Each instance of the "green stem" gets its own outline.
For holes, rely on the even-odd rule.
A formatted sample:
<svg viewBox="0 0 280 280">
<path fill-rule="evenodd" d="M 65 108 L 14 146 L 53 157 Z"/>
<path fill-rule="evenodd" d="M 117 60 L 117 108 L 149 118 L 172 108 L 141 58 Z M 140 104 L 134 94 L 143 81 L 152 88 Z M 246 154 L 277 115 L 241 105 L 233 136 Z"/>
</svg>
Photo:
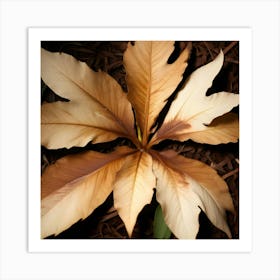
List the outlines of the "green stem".
<svg viewBox="0 0 280 280">
<path fill-rule="evenodd" d="M 169 239 L 171 235 L 171 231 L 170 230 L 166 224 L 164 220 L 162 209 L 160 205 L 158 205 L 155 212 L 153 227 L 154 233 L 154 238 L 159 239 Z"/>
</svg>

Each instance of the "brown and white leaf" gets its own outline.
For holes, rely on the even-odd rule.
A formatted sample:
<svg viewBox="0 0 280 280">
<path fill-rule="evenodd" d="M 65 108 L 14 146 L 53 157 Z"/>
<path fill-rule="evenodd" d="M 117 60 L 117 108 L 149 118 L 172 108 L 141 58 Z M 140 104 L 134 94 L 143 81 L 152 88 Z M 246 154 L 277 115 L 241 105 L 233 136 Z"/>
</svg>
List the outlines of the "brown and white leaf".
<svg viewBox="0 0 280 280">
<path fill-rule="evenodd" d="M 124 62 L 127 74 L 128 97 L 122 90 L 119 84 L 106 73 L 93 71 L 85 64 L 66 54 L 50 53 L 42 49 L 42 80 L 56 93 L 70 102 L 55 102 L 42 105 L 42 145 L 53 149 L 76 146 L 84 146 L 90 141 L 96 143 L 110 141 L 118 137 L 128 137 L 139 149 L 133 150 L 127 147 L 119 147 L 116 151 L 106 154 L 91 151 L 65 157 L 48 167 L 42 175 L 41 192 L 41 231 L 42 237 L 60 233 L 79 220 L 85 218 L 104 202 L 110 193 L 114 192 L 114 205 L 123 221 L 130 237 L 136 222 L 137 217 L 145 205 L 151 202 L 155 186 L 157 199 L 161 205 L 167 225 L 177 238 L 195 238 L 199 229 L 198 215 L 202 209 L 213 224 L 231 236 L 226 219 L 226 210 L 234 212 L 233 203 L 226 183 L 212 168 L 198 161 L 183 157 L 170 150 L 159 152 L 150 149 L 152 145 L 166 139 L 185 141 L 189 139 L 200 143 L 217 144 L 237 141 L 239 135 L 238 116 L 228 111 L 239 104 L 239 96 L 235 93 L 220 92 L 206 97 L 206 92 L 223 65 L 223 53 L 221 52 L 214 61 L 196 70 L 189 78 L 171 105 L 163 124 L 153 137 L 152 141 L 148 143 L 148 137 L 155 122 L 167 99 L 177 87 L 186 68 L 189 55 L 189 48 L 185 49 L 174 63 L 168 65 L 167 61 L 174 49 L 174 42 L 141 42 L 129 44 L 124 56 Z M 130 101 L 133 106 L 138 126 L 142 133 L 142 143 L 137 139 L 134 128 L 134 118 Z"/>
<path fill-rule="evenodd" d="M 78 61 L 73 57 L 69 55 L 61 53 L 52 53 L 42 49 L 41 54 L 41 73 L 43 81 L 58 95 L 71 101 L 68 102 L 57 102 L 42 105 L 41 117 L 42 119 L 42 144 L 48 148 L 55 149 L 65 147 L 69 148 L 73 146 L 83 146 L 90 141 L 97 142 L 109 141 L 119 137 L 126 137 L 136 141 L 136 136 L 134 128 L 134 119 L 132 109 L 126 95 L 122 90 L 119 84 L 110 76 L 104 72 L 95 72 L 88 67 L 85 63 Z"/>
<path fill-rule="evenodd" d="M 198 233 L 199 227 L 199 222 L 198 218 L 200 211 L 200 207 L 204 211 L 213 224 L 225 232 L 231 238 L 231 234 L 227 224 L 225 211 L 223 206 L 231 207 L 232 201 L 220 202 L 223 197 L 227 198 L 228 190 L 224 189 L 225 186 L 221 183 L 222 179 L 219 179 L 218 175 L 203 166 L 199 165 L 200 162 L 191 160 L 186 162 L 183 168 L 179 165 L 185 161 L 180 161 L 180 156 L 174 157 L 175 152 L 171 151 L 171 155 L 165 152 L 160 153 L 154 152 L 153 170 L 157 179 L 156 193 L 157 199 L 163 210 L 165 221 L 168 226 L 177 238 L 184 239 L 194 239 Z M 216 200 L 213 194 L 218 194 L 218 199 Z M 191 168 L 185 170 L 186 165 Z M 210 177 L 214 177 L 212 182 Z M 220 185 L 216 186 L 217 182 Z"/>
<path fill-rule="evenodd" d="M 150 203 L 152 199 L 153 194 L 153 190 L 155 187 L 155 177 L 152 171 L 152 158 L 148 153 L 139 151 L 128 156 L 124 164 L 120 170 L 117 174 L 113 192 L 114 198 L 114 205 L 117 210 L 119 215 L 123 221 L 126 227 L 129 236 L 131 236 L 134 227 L 139 213 L 145 205 Z"/>
<path fill-rule="evenodd" d="M 161 159 L 168 163 L 169 167 L 178 172 L 186 175 L 196 181 L 210 193 L 213 197 L 219 206 L 224 209 L 229 211 L 234 212 L 234 208 L 231 196 L 227 185 L 223 178 L 218 175 L 217 171 L 212 168 L 206 164 L 200 161 L 188 158 L 178 154 L 172 150 L 166 150 L 159 152 Z"/>
<path fill-rule="evenodd" d="M 221 144 L 225 144 L 230 142 L 234 143 L 238 141 L 239 137 L 239 118 L 237 114 L 233 113 L 227 113 L 223 115 L 216 118 L 211 122 L 209 126 L 206 126 L 204 130 L 189 133 L 181 135 L 179 133 L 177 140 L 181 141 L 185 141 L 190 139 L 198 143 L 205 143 L 214 145 Z"/>
<path fill-rule="evenodd" d="M 161 206 L 166 224 L 175 236 L 180 239 L 195 239 L 199 229 L 198 216 L 200 212 L 199 206 L 201 202 L 199 198 L 191 189 L 189 184 L 185 180 L 183 176 L 159 161 L 154 159 L 153 164 L 153 171 L 157 179 L 156 190 L 156 198 Z"/>
<path fill-rule="evenodd" d="M 167 64 L 167 61 L 174 49 L 174 42 L 166 41 L 139 41 L 134 43 L 136 45 L 129 44 L 124 56 L 124 64 L 127 74 L 126 79 L 128 87 L 128 98 L 135 109 L 137 122 L 142 132 L 144 145 L 146 144 L 150 130 L 160 112 L 164 106 L 167 98 L 171 95 L 178 85 L 182 78 L 183 73 L 187 65 L 187 60 L 190 53 L 190 46 L 184 50 L 176 61 L 171 64 Z"/>
<path fill-rule="evenodd" d="M 68 228 L 80 219 L 84 219 L 88 216 L 100 205 L 104 202 L 113 189 L 113 185 L 116 174 L 119 170 L 124 162 L 127 155 L 134 151 L 126 147 L 122 147 L 117 150 L 109 154 L 105 154 L 91 151 L 75 155 L 71 155 L 60 159 L 54 164 L 49 166 L 42 175 L 41 184 L 41 234 L 42 238 L 54 234 L 56 235 Z"/>
<path fill-rule="evenodd" d="M 239 95 L 226 92 L 221 92 L 206 96 L 207 89 L 211 87 L 213 80 L 220 70 L 223 64 L 223 54 L 221 50 L 219 55 L 211 62 L 201 67 L 192 73 L 182 89 L 172 103 L 170 108 L 161 127 L 155 135 L 152 141 L 153 145 L 164 139 L 171 139 L 183 141 L 190 139 L 189 134 L 207 130 L 212 120 L 230 111 L 231 109 L 239 104 Z M 221 140 L 223 144 L 232 141 L 237 141 L 236 137 L 231 136 L 238 134 L 237 126 L 233 126 L 227 138 L 227 130 L 224 130 L 224 134 Z M 220 135 L 217 132 L 217 140 L 212 132 L 211 140 L 206 133 L 201 133 L 199 138 L 199 142 L 212 144 L 214 142 L 218 143 Z M 235 128 L 236 132 L 232 132 L 233 128 Z M 192 134 L 195 139 L 197 137 Z M 207 131 L 211 134 L 210 130 Z"/>
<path fill-rule="evenodd" d="M 177 122 L 177 126 L 173 126 L 171 121 L 169 125 L 165 124 L 165 133 L 163 130 L 159 131 L 157 141 L 156 143 L 166 138 L 179 141 L 186 141 L 190 139 L 198 143 L 215 145 L 220 144 L 225 144 L 231 142 L 237 142 L 239 138 L 239 118 L 237 114 L 233 113 L 227 113 L 223 115 L 216 118 L 207 126 L 202 130 L 191 132 L 184 133 L 185 129 L 188 129 L 187 125 L 183 121 Z"/>
</svg>

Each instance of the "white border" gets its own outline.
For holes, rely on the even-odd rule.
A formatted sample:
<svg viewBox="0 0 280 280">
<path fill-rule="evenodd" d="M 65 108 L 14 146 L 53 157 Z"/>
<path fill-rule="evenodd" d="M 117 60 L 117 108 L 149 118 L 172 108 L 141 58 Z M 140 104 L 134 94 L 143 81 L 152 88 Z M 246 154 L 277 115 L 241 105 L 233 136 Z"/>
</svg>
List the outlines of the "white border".
<svg viewBox="0 0 280 280">
<path fill-rule="evenodd" d="M 42 0 L 38 1 L 26 0 L 0 0 L 0 124 L 0 240 L 0 280 L 21 279 L 35 280 L 66 279 L 112 279 L 116 280 L 147 279 L 192 279 L 210 279 L 221 280 L 230 279 L 279 280 L 280 246 L 279 238 L 280 234 L 279 149 L 279 114 L 280 38 L 280 4 L 278 0 L 216 0 L 154 1 L 82 0 L 62 1 Z M 202 253 L 172 254 L 78 254 L 28 253 L 27 248 L 27 85 L 27 28 L 33 26 L 74 26 L 79 27 L 106 26 L 155 26 L 222 27 L 250 27 L 253 32 L 253 142 L 247 149 L 253 149 L 253 241 L 251 253 L 233 253 L 206 254 Z"/>
<path fill-rule="evenodd" d="M 29 28 L 29 134 L 29 241 L 29 252 L 36 252 L 247 252 L 251 250 L 251 223 L 252 219 L 251 212 L 252 158 L 251 149 L 246 149 L 252 142 L 252 113 L 251 108 L 252 104 L 251 85 L 251 55 L 252 50 L 251 41 L 251 30 L 247 28 Z M 240 41 L 240 133 L 241 137 L 240 148 L 240 160 L 241 164 L 240 181 L 240 239 L 236 240 L 100 240 L 40 240 L 40 233 L 40 145 L 40 97 L 38 93 L 40 89 L 40 42 L 51 40 L 88 41 L 93 40 L 97 41 L 108 40 L 116 41 L 129 40 L 181 40 L 190 41 L 201 40 Z"/>
</svg>

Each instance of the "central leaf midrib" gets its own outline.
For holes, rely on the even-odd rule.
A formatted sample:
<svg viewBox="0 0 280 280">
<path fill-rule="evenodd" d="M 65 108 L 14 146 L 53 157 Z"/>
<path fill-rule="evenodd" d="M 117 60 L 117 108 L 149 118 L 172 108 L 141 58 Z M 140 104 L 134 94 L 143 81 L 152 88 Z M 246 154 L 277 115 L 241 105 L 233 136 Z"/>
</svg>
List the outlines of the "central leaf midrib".
<svg viewBox="0 0 280 280">
<path fill-rule="evenodd" d="M 148 82 L 148 86 L 146 92 L 147 99 L 146 100 L 144 115 L 145 122 L 144 123 L 144 131 L 143 136 L 144 144 L 147 144 L 148 130 L 148 126 L 150 114 L 151 93 L 151 89 L 152 71 L 152 64 L 153 50 L 153 46 L 151 41 L 151 43 L 149 55 L 149 60 Z"/>
</svg>

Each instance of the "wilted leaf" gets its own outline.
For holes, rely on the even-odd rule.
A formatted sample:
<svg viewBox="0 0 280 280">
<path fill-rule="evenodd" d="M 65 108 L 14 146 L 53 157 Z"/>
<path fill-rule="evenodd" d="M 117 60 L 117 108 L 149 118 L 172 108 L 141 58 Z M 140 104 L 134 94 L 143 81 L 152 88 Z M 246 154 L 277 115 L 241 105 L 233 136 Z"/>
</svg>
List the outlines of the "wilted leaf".
<svg viewBox="0 0 280 280">
<path fill-rule="evenodd" d="M 54 234 L 58 234 L 79 220 L 84 219 L 88 216 L 100 205 L 104 202 L 113 189 L 113 185 L 117 171 L 121 168 L 126 156 L 131 153 L 131 149 L 123 147 L 110 154 L 104 154 L 91 151 L 76 155 L 68 156 L 60 159 L 54 164 L 48 167 L 42 176 L 41 187 L 41 236 L 44 237 Z"/>
<path fill-rule="evenodd" d="M 227 233 L 231 238 L 231 234 L 227 224 L 225 212 L 222 208 L 212 196 L 208 190 L 202 186 L 190 176 L 188 175 L 188 171 L 182 171 L 177 168 L 174 168 L 172 161 L 170 165 L 169 159 L 159 154 L 154 153 L 153 170 L 157 179 L 156 194 L 157 199 L 161 206 L 164 214 L 166 224 L 178 239 L 194 239 L 198 233 L 199 227 L 198 217 L 200 212 L 200 208 L 205 212 L 214 225 Z M 206 175 L 211 176 L 210 174 L 204 174 L 205 170 L 201 170 L 202 178 L 206 176 Z M 176 163 L 179 165 L 180 162 Z"/>
<path fill-rule="evenodd" d="M 226 210 L 234 212 L 233 203 L 226 184 L 216 171 L 201 162 L 183 157 L 172 151 L 156 151 L 152 149 L 153 145 L 167 139 L 183 141 L 190 139 L 199 143 L 218 144 L 238 141 L 239 124 L 237 115 L 228 112 L 239 103 L 239 98 L 237 94 L 222 92 L 206 96 L 206 92 L 223 65 L 223 53 L 221 52 L 214 61 L 198 69 L 188 78 L 172 104 L 159 131 L 153 126 L 167 99 L 177 87 L 186 68 L 190 50 L 186 48 L 172 65 L 167 62 L 174 48 L 174 42 L 153 42 L 130 43 L 123 57 L 127 75 L 128 95 L 124 93 L 118 83 L 106 73 L 93 71 L 85 64 L 66 54 L 50 53 L 42 49 L 42 79 L 58 95 L 70 101 L 42 104 L 42 145 L 53 149 L 65 147 L 84 146 L 90 141 L 94 143 L 110 141 L 118 137 L 124 137 L 130 139 L 137 149 L 133 150 L 128 148 L 122 147 L 111 153 L 86 152 L 79 155 L 68 156 L 59 160 L 55 164 L 48 167 L 42 176 L 42 204 L 41 215 L 42 237 L 62 232 L 80 219 L 86 218 L 94 209 L 103 203 L 109 194 L 113 191 L 114 205 L 124 223 L 130 237 L 139 214 L 145 205 L 151 202 L 154 187 L 156 189 L 156 197 L 161 206 L 166 226 L 179 238 L 195 238 L 199 228 L 198 216 L 202 209 L 214 225 L 231 236 L 226 220 Z M 165 236 L 170 233 L 164 227 L 159 227 L 161 236 Z M 156 132 L 149 143 L 149 134 Z M 137 117 L 135 122 L 131 104 Z M 159 222 L 162 216 L 157 216 L 155 223 Z"/>
<path fill-rule="evenodd" d="M 128 85 L 128 97 L 135 110 L 137 122 L 143 134 L 143 144 L 146 144 L 151 127 L 154 123 L 157 116 L 165 104 L 166 100 L 174 91 L 182 79 L 182 75 L 188 63 L 186 63 L 190 53 L 190 48 L 186 48 L 175 62 L 171 64 L 167 64 L 167 61 L 174 49 L 174 43 L 166 41 L 159 42 L 157 41 L 138 41 L 133 47 L 130 43 L 124 55 L 124 64 L 127 74 L 126 80 Z"/>
<path fill-rule="evenodd" d="M 162 160 L 163 160 L 167 163 L 169 167 L 176 171 L 189 177 L 196 181 L 210 193 L 218 204 L 222 208 L 229 211 L 234 212 L 234 208 L 227 184 L 217 173 L 214 169 L 207 165 L 197 160 L 187 158 L 177 154 L 174 150 L 167 150 L 159 153 Z"/>
<path fill-rule="evenodd" d="M 136 136 L 134 128 L 134 119 L 132 109 L 126 95 L 122 90 L 120 86 L 114 79 L 104 72 L 94 72 L 85 63 L 77 61 L 74 57 L 66 54 L 55 53 L 51 53 L 42 49 L 41 56 L 41 66 L 42 78 L 47 85 L 57 94 L 71 101 L 68 102 L 58 102 L 42 105 L 41 117 L 42 133 L 42 145 L 53 149 L 76 146 L 84 146 L 90 141 L 95 142 L 103 142 L 112 140 L 118 137 L 126 137 L 136 141 Z"/>
<path fill-rule="evenodd" d="M 198 206 L 202 204 L 202 203 L 198 196 L 191 190 L 190 183 L 186 181 L 183 175 L 176 172 L 170 168 L 164 163 L 154 159 L 153 164 L 153 169 L 154 173 L 157 178 L 156 193 L 156 197 L 162 208 L 166 224 L 177 238 L 184 239 L 193 239 L 195 238 L 199 228 L 198 217 L 200 210 Z"/>
<path fill-rule="evenodd" d="M 213 142 L 218 143 L 219 132 L 217 129 L 217 139 L 212 135 L 210 140 L 207 133 L 201 134 L 196 136 L 194 133 L 206 130 L 211 134 L 211 131 L 208 130 L 208 126 L 212 121 L 214 119 L 230 111 L 231 109 L 239 104 L 239 95 L 225 92 L 221 92 L 206 96 L 207 89 L 211 87 L 213 80 L 220 70 L 223 63 L 223 54 L 222 50 L 215 60 L 201 67 L 194 72 L 185 83 L 182 90 L 178 93 L 176 98 L 172 103 L 169 111 L 166 116 L 163 124 L 154 137 L 151 144 L 155 144 L 165 139 L 171 139 L 185 141 L 192 138 L 188 135 L 199 138 L 199 142 L 212 144 Z M 233 134 L 236 137 L 232 137 L 232 130 L 227 138 L 227 133 L 225 132 L 222 139 L 224 144 L 230 141 L 237 141 L 236 133 Z M 232 128 L 237 130 L 236 127 Z"/>
<path fill-rule="evenodd" d="M 239 138 L 239 118 L 237 114 L 233 113 L 228 113 L 214 119 L 209 126 L 206 126 L 204 130 L 188 133 L 182 135 L 178 134 L 178 140 L 183 141 L 190 139 L 198 143 L 205 143 L 214 145 L 221 144 L 225 144 L 231 142 L 237 142 Z"/>
<path fill-rule="evenodd" d="M 127 156 L 125 163 L 120 170 L 117 175 L 116 181 L 114 185 L 114 205 L 123 221 L 126 227 L 129 236 L 131 236 L 137 217 L 139 213 L 145 205 L 150 203 L 153 195 L 153 190 L 155 187 L 155 177 L 152 171 L 152 159 L 150 155 L 144 152 L 139 151 L 131 155 Z"/>
</svg>

